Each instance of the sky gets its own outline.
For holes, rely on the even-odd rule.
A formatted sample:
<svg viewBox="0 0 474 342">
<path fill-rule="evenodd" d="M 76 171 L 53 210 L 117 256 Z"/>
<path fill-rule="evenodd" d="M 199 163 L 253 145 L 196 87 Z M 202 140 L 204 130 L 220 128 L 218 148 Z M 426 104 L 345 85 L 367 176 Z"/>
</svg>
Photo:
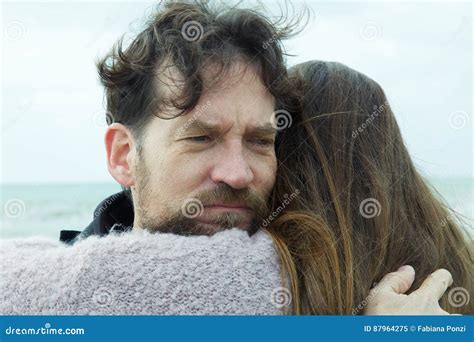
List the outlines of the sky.
<svg viewBox="0 0 474 342">
<path fill-rule="evenodd" d="M 113 180 L 106 170 L 105 151 L 103 137 L 106 126 L 102 87 L 99 83 L 94 63 L 97 58 L 103 55 L 123 33 L 129 39 L 142 28 L 143 20 L 152 13 L 157 1 L 137 2 L 109 2 L 105 1 L 73 2 L 15 2 L 2 2 L 1 77 L 1 183 L 109 182 Z M 472 64 L 472 4 L 457 2 L 376 2 L 309 1 L 305 3 L 314 11 L 314 19 L 301 34 L 285 43 L 286 51 L 293 55 L 286 60 L 289 66 L 308 60 L 328 60 L 341 62 L 370 76 L 384 88 L 398 121 L 406 144 L 418 169 L 425 175 L 435 177 L 460 176 L 473 177 Z M 271 1 L 264 1 L 270 4 L 270 13 L 275 10 Z"/>
</svg>

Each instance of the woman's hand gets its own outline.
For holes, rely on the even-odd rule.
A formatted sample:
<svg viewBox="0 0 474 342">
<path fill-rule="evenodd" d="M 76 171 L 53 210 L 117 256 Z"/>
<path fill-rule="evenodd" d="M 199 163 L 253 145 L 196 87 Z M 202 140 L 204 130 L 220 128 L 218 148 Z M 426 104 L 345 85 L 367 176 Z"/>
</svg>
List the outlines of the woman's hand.
<svg viewBox="0 0 474 342">
<path fill-rule="evenodd" d="M 370 291 L 367 299 L 368 305 L 365 311 L 364 315 L 449 315 L 449 313 L 442 309 L 439 304 L 440 299 L 453 281 L 451 273 L 444 269 L 440 269 L 432 273 L 422 284 L 420 288 L 408 295 L 403 294 L 409 290 L 413 283 L 415 276 L 415 271 L 412 266 L 405 265 L 396 271 L 388 274 Z"/>
</svg>

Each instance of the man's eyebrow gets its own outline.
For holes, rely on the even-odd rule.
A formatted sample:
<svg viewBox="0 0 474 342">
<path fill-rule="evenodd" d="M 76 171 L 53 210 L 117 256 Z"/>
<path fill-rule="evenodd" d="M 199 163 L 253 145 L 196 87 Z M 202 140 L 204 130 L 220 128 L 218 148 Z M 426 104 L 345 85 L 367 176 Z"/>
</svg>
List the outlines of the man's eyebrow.
<svg viewBox="0 0 474 342">
<path fill-rule="evenodd" d="M 197 129 L 208 132 L 209 133 L 219 133 L 220 131 L 219 125 L 212 124 L 198 119 L 191 121 L 184 124 L 185 128 L 184 131 L 185 131 L 193 129 Z"/>
<path fill-rule="evenodd" d="M 267 124 L 260 126 L 254 126 L 249 129 L 250 133 L 266 135 L 272 135 L 277 133 L 278 131 L 272 124 L 268 123 Z"/>
<path fill-rule="evenodd" d="M 221 132 L 220 126 L 216 124 L 213 124 L 197 119 L 193 121 L 185 124 L 186 128 L 185 130 L 198 129 L 210 133 L 216 133 L 216 134 Z M 279 131 L 270 123 L 268 123 L 261 126 L 253 126 L 248 129 L 249 133 L 255 134 L 270 135 L 275 134 Z"/>
</svg>

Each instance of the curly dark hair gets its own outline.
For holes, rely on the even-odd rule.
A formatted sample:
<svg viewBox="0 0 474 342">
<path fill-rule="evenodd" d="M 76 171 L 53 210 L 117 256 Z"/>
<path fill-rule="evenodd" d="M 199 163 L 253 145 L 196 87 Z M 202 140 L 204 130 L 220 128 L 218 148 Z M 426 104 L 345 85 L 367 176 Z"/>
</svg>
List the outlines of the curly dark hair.
<svg viewBox="0 0 474 342">
<path fill-rule="evenodd" d="M 208 65 L 218 66 L 218 74 L 212 79 L 217 81 L 236 60 L 243 59 L 258 70 L 265 86 L 275 98 L 277 107 L 280 100 L 290 97 L 292 90 L 291 84 L 288 80 L 281 41 L 295 33 L 298 23 L 293 19 L 290 24 L 283 16 L 278 21 L 273 23 L 258 11 L 220 5 L 212 7 L 207 2 L 201 1 L 186 2 L 182 1 L 166 1 L 147 24 L 145 29 L 124 49 L 122 37 L 106 56 L 97 62 L 98 73 L 105 90 L 108 123 L 117 122 L 125 124 L 139 141 L 141 131 L 154 115 L 160 117 L 160 110 L 166 105 L 171 105 L 179 110 L 180 115 L 190 111 L 195 107 L 203 91 L 203 70 Z M 157 81 L 163 73 L 163 67 L 171 67 L 177 70 L 183 82 L 179 93 L 170 98 L 160 95 Z M 204 88 L 209 89 L 210 85 L 206 84 Z"/>
</svg>

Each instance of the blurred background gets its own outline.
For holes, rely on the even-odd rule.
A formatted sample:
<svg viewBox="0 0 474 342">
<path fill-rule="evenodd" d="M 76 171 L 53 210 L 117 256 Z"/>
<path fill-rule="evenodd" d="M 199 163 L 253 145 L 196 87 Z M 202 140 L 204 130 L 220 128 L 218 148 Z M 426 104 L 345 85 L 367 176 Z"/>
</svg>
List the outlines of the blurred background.
<svg viewBox="0 0 474 342">
<path fill-rule="evenodd" d="M 92 219 L 93 210 L 100 201 L 120 189 L 107 172 L 103 136 L 106 127 L 103 90 L 98 81 L 94 63 L 97 58 L 104 55 L 121 35 L 130 39 L 142 29 L 144 20 L 152 14 L 158 1 L 132 2 L 85 1 L 75 2 L 14 1 L 1 3 L 1 156 L 0 185 L 1 195 L 0 238 L 39 235 L 58 238 L 60 229 L 82 230 Z M 473 9 L 471 2 L 330 2 L 309 0 L 304 3 L 314 11 L 314 19 L 301 34 L 285 43 L 287 52 L 293 55 L 287 59 L 289 66 L 312 59 L 339 61 L 366 74 L 380 83 L 385 90 L 400 125 L 405 141 L 420 172 L 428 178 L 449 204 L 466 217 L 471 227 L 474 208 L 472 101 L 472 41 Z M 279 14 L 277 3 L 270 0 L 257 2 L 243 1 L 242 6 L 258 7 L 265 2 L 267 14 Z M 292 1 L 297 8 L 302 2 Z M 230 6 L 237 1 L 226 1 Z"/>
</svg>

